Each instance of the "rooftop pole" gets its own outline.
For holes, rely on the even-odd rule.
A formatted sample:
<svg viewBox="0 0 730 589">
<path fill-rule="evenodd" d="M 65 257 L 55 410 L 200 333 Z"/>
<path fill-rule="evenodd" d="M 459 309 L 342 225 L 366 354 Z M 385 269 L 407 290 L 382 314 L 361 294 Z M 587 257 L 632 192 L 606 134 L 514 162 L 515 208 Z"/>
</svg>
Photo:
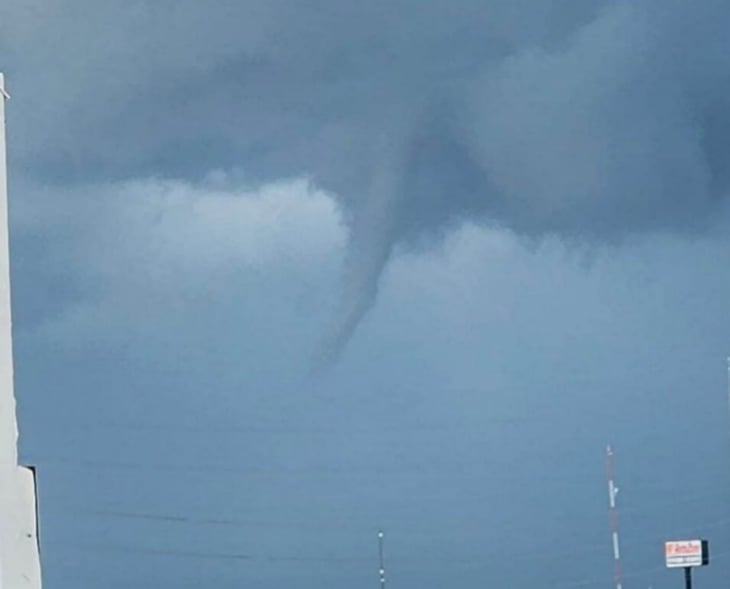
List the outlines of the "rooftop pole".
<svg viewBox="0 0 730 589">
<path fill-rule="evenodd" d="M 385 589 L 385 576 L 384 553 L 384 533 L 381 529 L 378 532 L 378 539 L 379 561 L 379 574 L 380 588 Z"/>
</svg>

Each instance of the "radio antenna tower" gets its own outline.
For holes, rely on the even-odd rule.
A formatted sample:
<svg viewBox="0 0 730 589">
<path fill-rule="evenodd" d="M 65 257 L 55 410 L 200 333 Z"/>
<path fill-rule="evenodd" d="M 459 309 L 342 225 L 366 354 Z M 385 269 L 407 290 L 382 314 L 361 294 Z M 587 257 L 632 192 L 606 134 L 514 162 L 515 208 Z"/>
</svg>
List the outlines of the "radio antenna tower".
<svg viewBox="0 0 730 589">
<path fill-rule="evenodd" d="M 384 533 L 381 529 L 378 532 L 378 539 L 379 561 L 379 574 L 380 588 L 385 589 L 385 578 L 384 555 Z"/>
<path fill-rule="evenodd" d="M 619 528 L 618 511 L 616 505 L 616 497 L 619 491 L 615 483 L 615 472 L 614 453 L 612 448 L 609 444 L 606 449 L 606 465 L 609 500 L 609 516 L 612 541 L 614 564 L 614 578 L 616 589 L 622 589 L 623 581 L 622 567 L 620 558 L 619 535 Z"/>
</svg>

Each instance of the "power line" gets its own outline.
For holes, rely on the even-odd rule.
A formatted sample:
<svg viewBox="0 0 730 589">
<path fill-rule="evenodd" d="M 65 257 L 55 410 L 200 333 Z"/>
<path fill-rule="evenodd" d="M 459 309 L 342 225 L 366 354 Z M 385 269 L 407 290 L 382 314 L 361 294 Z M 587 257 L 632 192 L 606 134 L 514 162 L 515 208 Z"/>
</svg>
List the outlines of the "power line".
<svg viewBox="0 0 730 589">
<path fill-rule="evenodd" d="M 353 564 L 370 562 L 370 559 L 359 557 L 350 557 L 333 555 L 313 556 L 289 555 L 258 555 L 246 553 L 214 552 L 205 552 L 171 549 L 163 549 L 152 547 L 144 547 L 121 544 L 83 543 L 63 541 L 55 543 L 50 543 L 54 548 L 68 551 L 70 549 L 80 551 L 118 553 L 142 555 L 155 557 L 181 558 L 186 559 L 191 558 L 207 560 L 259 562 L 286 563 L 348 563 Z"/>
<path fill-rule="evenodd" d="M 287 563 L 365 564 L 372 563 L 372 559 L 353 556 L 333 555 L 284 555 L 223 552 L 208 552 L 133 546 L 122 544 L 85 543 L 62 541 L 51 544 L 55 550 L 64 551 L 103 552 L 165 558 L 194 559 L 249 563 L 266 562 L 282 564 Z M 450 557 L 433 558 L 420 556 L 405 561 L 418 562 L 419 571 L 429 564 L 437 565 L 441 571 L 452 569 L 455 562 L 461 562 Z M 568 589 L 587 585 L 594 586 L 604 581 L 600 576 L 572 581 L 559 581 L 550 585 L 554 589 Z M 635 579 L 666 570 L 665 564 L 658 564 L 632 570 L 623 576 L 623 579 Z M 724 560 L 730 556 L 730 550 L 713 553 L 713 561 Z M 488 560 L 475 558 L 468 561 L 484 567 L 490 566 Z"/>
<path fill-rule="evenodd" d="M 67 432 L 76 434 L 80 431 L 107 431 L 111 430 L 185 433 L 202 433 L 207 436 L 224 435 L 287 436 L 356 436 L 377 437 L 390 434 L 403 434 L 443 432 L 462 432 L 469 428 L 469 424 L 459 423 L 424 423 L 400 424 L 389 427 L 380 425 L 376 428 L 368 427 L 357 427 L 342 429 L 327 427 L 310 427 L 288 426 L 284 427 L 242 426 L 212 423 L 205 425 L 173 423 L 95 421 L 73 423 L 69 428 L 46 428 L 46 431 Z M 539 422 L 538 418 L 514 417 L 489 418 L 485 423 L 474 424 L 475 429 L 482 428 L 486 425 L 522 426 L 529 422 Z"/>
<path fill-rule="evenodd" d="M 316 522 L 263 520 L 257 519 L 213 518 L 186 516 L 177 514 L 110 510 L 93 510 L 65 506 L 60 514 L 54 514 L 73 517 L 81 515 L 85 516 L 105 518 L 137 520 L 173 524 L 203 526 L 219 526 L 249 528 L 293 528 L 314 529 L 326 527 L 334 529 L 361 530 L 366 527 L 353 524 L 326 522 L 320 520 Z"/>
</svg>

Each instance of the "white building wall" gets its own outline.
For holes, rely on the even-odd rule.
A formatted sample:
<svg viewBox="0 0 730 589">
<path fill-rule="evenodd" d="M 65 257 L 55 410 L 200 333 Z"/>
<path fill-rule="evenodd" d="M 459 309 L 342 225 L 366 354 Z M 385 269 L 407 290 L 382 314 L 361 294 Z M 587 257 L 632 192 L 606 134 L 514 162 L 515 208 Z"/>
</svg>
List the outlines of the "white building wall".
<svg viewBox="0 0 730 589">
<path fill-rule="evenodd" d="M 5 134 L 5 108 L 7 100 L 3 74 L 0 73 L 0 325 L 0 570 L 0 589 L 41 589 L 40 564 L 37 533 L 35 480 L 34 473 L 29 469 L 18 466 L 17 447 L 18 432 L 16 418 L 13 373 L 10 285 L 6 150 Z"/>
</svg>

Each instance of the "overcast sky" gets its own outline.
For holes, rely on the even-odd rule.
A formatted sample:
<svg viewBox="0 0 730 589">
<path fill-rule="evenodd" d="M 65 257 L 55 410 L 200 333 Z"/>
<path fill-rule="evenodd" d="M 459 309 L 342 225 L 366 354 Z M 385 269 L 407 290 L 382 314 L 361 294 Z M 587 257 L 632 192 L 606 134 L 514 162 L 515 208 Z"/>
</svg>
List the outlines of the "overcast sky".
<svg viewBox="0 0 730 589">
<path fill-rule="evenodd" d="M 154 0 L 4 0 L 0 5 L 0 67 L 7 81 L 14 336 L 22 457 L 39 468 L 41 535 L 45 585 L 52 589 L 246 587 L 265 589 L 377 586 L 377 529 L 384 528 L 389 587 L 414 589 L 611 587 L 613 572 L 605 475 L 605 444 L 615 446 L 626 588 L 679 585 L 680 573 L 663 569 L 663 540 L 702 536 L 710 539 L 714 563 L 695 574 L 698 586 L 719 586 L 730 574 L 730 449 L 726 357 L 730 349 L 730 97 L 729 4 L 723 0 L 370 0 Z"/>
</svg>

